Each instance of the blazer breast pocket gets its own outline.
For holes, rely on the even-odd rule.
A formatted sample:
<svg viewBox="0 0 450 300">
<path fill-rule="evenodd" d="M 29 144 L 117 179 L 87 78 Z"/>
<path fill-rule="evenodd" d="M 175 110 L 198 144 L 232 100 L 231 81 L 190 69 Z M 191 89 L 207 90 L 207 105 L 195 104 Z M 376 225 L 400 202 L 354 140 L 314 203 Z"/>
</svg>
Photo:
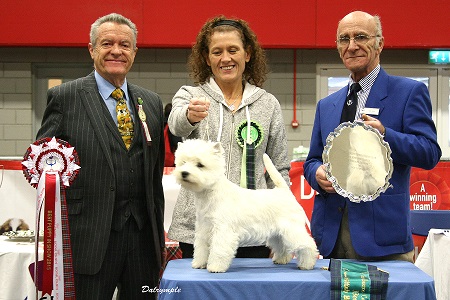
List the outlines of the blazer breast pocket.
<svg viewBox="0 0 450 300">
<path fill-rule="evenodd" d="M 81 189 L 70 189 L 66 190 L 66 199 L 68 210 L 68 214 L 71 215 L 75 215 L 80 214 L 82 209 L 83 203 L 82 199 L 83 197 L 83 190 Z"/>
</svg>

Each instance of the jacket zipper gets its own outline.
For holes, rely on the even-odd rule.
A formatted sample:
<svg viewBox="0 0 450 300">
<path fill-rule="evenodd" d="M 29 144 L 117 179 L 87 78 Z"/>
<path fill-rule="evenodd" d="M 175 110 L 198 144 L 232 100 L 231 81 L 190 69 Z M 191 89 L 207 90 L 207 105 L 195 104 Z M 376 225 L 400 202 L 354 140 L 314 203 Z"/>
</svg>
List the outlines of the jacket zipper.
<svg viewBox="0 0 450 300">
<path fill-rule="evenodd" d="M 230 130 L 230 136 L 229 151 L 227 167 L 227 178 L 230 179 L 230 169 L 231 165 L 232 149 L 233 130 Z M 234 114 L 232 114 L 231 129 L 235 128 L 234 127 L 235 118 Z"/>
</svg>

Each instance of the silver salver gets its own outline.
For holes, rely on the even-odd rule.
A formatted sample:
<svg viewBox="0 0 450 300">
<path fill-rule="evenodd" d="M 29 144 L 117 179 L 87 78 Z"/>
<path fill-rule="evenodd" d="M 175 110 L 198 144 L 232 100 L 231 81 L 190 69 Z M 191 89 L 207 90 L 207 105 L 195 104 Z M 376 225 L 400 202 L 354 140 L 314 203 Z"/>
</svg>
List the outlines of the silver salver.
<svg viewBox="0 0 450 300">
<path fill-rule="evenodd" d="M 345 122 L 341 124 L 332 132 L 328 135 L 323 153 L 323 161 L 325 165 L 327 179 L 331 182 L 334 188 L 339 195 L 349 198 L 352 202 L 371 201 L 375 200 L 381 193 L 386 191 L 392 185 L 388 182 L 391 178 L 393 170 L 393 161 L 391 157 L 392 152 L 389 145 L 383 138 L 379 131 L 371 126 L 367 125 L 360 121 L 353 122 Z"/>
</svg>

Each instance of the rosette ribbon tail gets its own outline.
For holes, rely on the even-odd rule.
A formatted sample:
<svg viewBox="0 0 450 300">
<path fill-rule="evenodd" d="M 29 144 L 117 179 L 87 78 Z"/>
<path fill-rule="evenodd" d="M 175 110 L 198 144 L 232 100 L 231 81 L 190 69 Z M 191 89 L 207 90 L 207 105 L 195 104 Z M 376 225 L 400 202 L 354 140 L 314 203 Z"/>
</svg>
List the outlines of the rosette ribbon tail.
<svg viewBox="0 0 450 300">
<path fill-rule="evenodd" d="M 48 295 L 53 297 L 53 299 L 75 299 L 74 285 L 70 243 L 68 223 L 64 189 L 61 183 L 60 177 L 58 172 L 47 171 L 43 173 L 38 185 L 38 207 L 37 216 L 43 216 L 44 232 L 44 244 L 43 259 L 42 263 L 36 264 L 35 277 L 37 284 L 37 289 L 42 291 L 42 296 Z M 40 218 L 37 218 L 37 223 L 40 223 Z"/>
<path fill-rule="evenodd" d="M 62 236 L 63 254 L 64 276 L 64 299 L 76 300 L 73 268 L 72 259 L 72 255 L 70 237 L 70 231 L 68 217 L 68 212 L 64 187 L 61 185 L 61 210 Z"/>
<path fill-rule="evenodd" d="M 56 206 L 56 202 L 60 203 L 59 198 L 59 177 L 57 173 L 51 172 L 46 172 L 42 178 L 45 178 L 45 189 L 44 212 L 44 248 L 42 286 L 42 291 L 43 295 L 52 295 L 54 277 L 53 279 L 55 267 L 54 262 L 57 263 L 58 259 L 57 254 L 58 256 L 57 241 L 57 237 L 55 240 L 55 235 L 58 235 L 56 228 L 57 218 L 55 218 L 56 212 L 55 210 Z M 58 196 L 56 193 L 58 190 Z"/>
</svg>

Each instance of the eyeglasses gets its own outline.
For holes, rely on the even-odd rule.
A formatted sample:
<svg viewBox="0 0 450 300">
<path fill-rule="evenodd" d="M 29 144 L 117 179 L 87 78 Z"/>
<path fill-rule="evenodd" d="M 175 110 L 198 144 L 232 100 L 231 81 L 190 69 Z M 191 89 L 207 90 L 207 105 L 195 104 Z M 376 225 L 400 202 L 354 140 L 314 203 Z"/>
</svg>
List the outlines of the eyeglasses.
<svg viewBox="0 0 450 300">
<path fill-rule="evenodd" d="M 372 36 L 361 34 L 359 34 L 352 38 L 351 38 L 347 36 L 339 37 L 337 41 L 336 39 L 336 43 L 341 46 L 347 46 L 349 45 L 351 40 L 353 40 L 356 44 L 360 45 L 364 45 L 365 44 L 371 39 L 379 36 Z"/>
</svg>

